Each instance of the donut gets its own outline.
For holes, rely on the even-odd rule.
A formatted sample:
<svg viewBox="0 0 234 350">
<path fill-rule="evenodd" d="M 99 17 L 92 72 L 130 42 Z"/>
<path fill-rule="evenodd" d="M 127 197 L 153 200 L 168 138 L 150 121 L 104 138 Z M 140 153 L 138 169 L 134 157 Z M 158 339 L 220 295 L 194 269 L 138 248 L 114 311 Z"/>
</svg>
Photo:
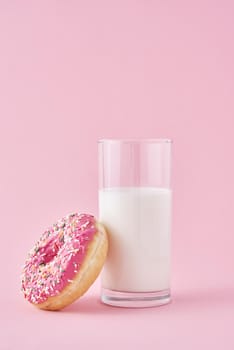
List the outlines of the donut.
<svg viewBox="0 0 234 350">
<path fill-rule="evenodd" d="M 21 282 L 21 288 L 25 298 L 32 304 L 41 309 L 48 310 L 60 310 L 73 302 L 85 293 L 97 277 L 101 270 L 107 255 L 108 245 L 108 241 L 107 234 L 104 227 L 91 215 L 85 214 L 72 213 L 59 220 L 45 231 L 30 252 L 26 261 L 23 267 Z"/>
</svg>

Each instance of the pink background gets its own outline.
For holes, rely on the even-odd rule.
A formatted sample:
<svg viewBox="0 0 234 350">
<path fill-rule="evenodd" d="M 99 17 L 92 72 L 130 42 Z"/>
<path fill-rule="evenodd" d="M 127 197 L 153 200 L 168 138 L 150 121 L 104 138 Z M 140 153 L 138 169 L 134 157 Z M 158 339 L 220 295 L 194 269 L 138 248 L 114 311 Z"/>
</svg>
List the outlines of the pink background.
<svg viewBox="0 0 234 350">
<path fill-rule="evenodd" d="M 50 345 L 59 350 L 70 345 L 77 349 L 115 349 L 122 348 L 173 349 L 233 349 L 234 287 L 233 257 L 234 235 L 234 158 L 234 20 L 234 4 L 232 0 L 157 1 L 143 0 L 23 1 L 0 0 L 0 142 L 1 164 L 0 183 L 1 213 L 1 302 L 0 349 L 49 349 Z M 172 304 L 159 308 L 132 310 L 107 307 L 98 302 L 100 281 L 96 282 L 84 298 L 62 312 L 52 313 L 39 311 L 24 301 L 19 291 L 19 273 L 28 251 L 44 229 L 62 215 L 76 210 L 97 213 L 97 139 L 105 137 L 168 137 L 174 140 L 173 186 L 174 192 Z"/>
</svg>

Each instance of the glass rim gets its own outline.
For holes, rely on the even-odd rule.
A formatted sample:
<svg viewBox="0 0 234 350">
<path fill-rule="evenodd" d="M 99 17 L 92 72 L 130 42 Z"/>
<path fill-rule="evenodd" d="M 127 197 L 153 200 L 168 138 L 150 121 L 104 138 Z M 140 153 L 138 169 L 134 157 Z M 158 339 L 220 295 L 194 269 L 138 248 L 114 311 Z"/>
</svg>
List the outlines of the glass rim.
<svg viewBox="0 0 234 350">
<path fill-rule="evenodd" d="M 106 138 L 102 139 L 100 139 L 99 138 L 98 143 L 173 143 L 173 140 L 169 138 L 112 138 Z"/>
</svg>

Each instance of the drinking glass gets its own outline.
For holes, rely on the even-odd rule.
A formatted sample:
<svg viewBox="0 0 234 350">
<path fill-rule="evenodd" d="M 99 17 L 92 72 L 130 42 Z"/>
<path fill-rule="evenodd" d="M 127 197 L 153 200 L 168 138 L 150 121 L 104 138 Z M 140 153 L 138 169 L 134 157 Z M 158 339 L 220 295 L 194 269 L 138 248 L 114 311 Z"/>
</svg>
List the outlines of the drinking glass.
<svg viewBox="0 0 234 350">
<path fill-rule="evenodd" d="M 101 299 L 103 303 L 115 306 L 126 307 L 147 307 L 165 304 L 170 301 L 170 256 L 172 196 L 171 185 L 171 149 L 172 143 L 170 139 L 103 139 L 98 142 L 99 152 L 99 220 L 103 223 L 107 230 L 109 238 L 109 250 L 107 258 L 102 274 L 102 284 Z"/>
</svg>

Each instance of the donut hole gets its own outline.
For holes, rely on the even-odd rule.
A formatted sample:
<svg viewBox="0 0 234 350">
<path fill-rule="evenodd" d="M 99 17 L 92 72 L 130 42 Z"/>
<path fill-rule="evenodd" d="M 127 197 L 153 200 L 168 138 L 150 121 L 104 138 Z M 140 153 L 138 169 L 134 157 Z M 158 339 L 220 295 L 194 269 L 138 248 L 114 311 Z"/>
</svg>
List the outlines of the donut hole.
<svg viewBox="0 0 234 350">
<path fill-rule="evenodd" d="M 40 249 L 40 254 L 41 258 L 40 265 L 45 265 L 50 263 L 57 255 L 59 250 L 60 250 L 62 243 L 61 239 L 59 240 L 55 239 L 51 239 L 46 245 L 41 248 Z"/>
</svg>

